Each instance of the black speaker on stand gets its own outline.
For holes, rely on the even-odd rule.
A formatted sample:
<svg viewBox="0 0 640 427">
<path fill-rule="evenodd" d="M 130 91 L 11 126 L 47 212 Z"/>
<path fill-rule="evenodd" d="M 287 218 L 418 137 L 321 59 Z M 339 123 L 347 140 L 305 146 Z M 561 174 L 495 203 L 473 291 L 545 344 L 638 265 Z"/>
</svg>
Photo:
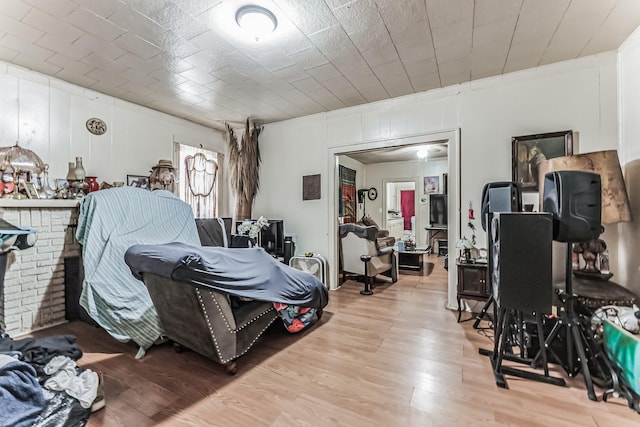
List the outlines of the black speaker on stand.
<svg viewBox="0 0 640 427">
<path fill-rule="evenodd" d="M 567 361 L 564 367 L 569 376 L 575 376 L 578 371 L 574 365 L 575 361 L 574 350 L 577 352 L 589 399 L 597 401 L 588 364 L 588 356 L 593 359 L 586 331 L 575 311 L 575 299 L 572 286 L 572 243 L 583 242 L 597 239 L 601 232 L 601 180 L 600 175 L 588 172 L 576 171 L 557 171 L 546 174 L 544 179 L 543 210 L 553 215 L 553 240 L 566 243 L 565 290 L 564 295 L 560 295 L 565 307 L 560 318 L 545 341 L 545 347 L 550 349 L 552 341 L 557 338 L 561 328 L 566 328 Z M 534 365 L 543 356 L 539 353 L 534 361 Z M 557 360 L 561 361 L 557 354 L 553 354 Z"/>
<path fill-rule="evenodd" d="M 566 384 L 562 378 L 550 377 L 544 347 L 545 342 L 542 321 L 542 314 L 551 314 L 552 304 L 552 246 L 553 226 L 552 215 L 545 213 L 493 213 L 490 226 L 490 251 L 491 255 L 489 273 L 496 312 L 494 346 L 493 351 L 480 350 L 480 353 L 490 357 L 497 385 L 506 388 L 505 374 L 561 386 Z M 525 322 L 535 321 L 543 366 L 544 374 L 523 370 L 502 364 L 503 360 L 507 360 L 531 365 L 534 360 L 529 358 L 524 345 Z M 521 348 L 517 356 L 512 348 L 517 345 Z"/>
<path fill-rule="evenodd" d="M 481 225 L 489 237 L 491 232 L 490 219 L 493 213 L 510 212 L 520 212 L 522 209 L 522 201 L 521 190 L 518 184 L 514 182 L 491 182 L 486 184 L 483 188 L 481 199 L 482 203 L 481 210 Z M 486 317 L 488 317 L 487 312 L 494 302 L 493 294 L 487 300 L 484 305 L 473 324 L 473 329 L 479 329 L 480 322 Z M 491 283 L 490 270 L 491 272 L 491 244 L 488 244 L 488 254 L 487 283 Z M 496 313 L 494 309 L 494 319 Z"/>
</svg>

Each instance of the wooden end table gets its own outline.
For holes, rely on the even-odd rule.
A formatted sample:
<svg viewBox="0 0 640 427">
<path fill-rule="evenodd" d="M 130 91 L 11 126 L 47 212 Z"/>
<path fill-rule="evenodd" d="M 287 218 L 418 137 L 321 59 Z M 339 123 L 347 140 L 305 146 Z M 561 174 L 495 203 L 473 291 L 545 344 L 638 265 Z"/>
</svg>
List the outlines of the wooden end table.
<svg viewBox="0 0 640 427">
<path fill-rule="evenodd" d="M 460 322 L 462 309 L 461 300 L 466 299 L 481 301 L 487 301 L 491 294 L 491 290 L 487 280 L 487 264 L 481 263 L 471 263 L 457 262 L 457 269 L 458 281 L 457 286 L 458 322 Z M 472 318 L 467 320 L 475 319 Z"/>
<path fill-rule="evenodd" d="M 414 272 L 418 274 L 422 274 L 425 270 L 424 265 L 424 255 L 428 252 L 425 250 L 417 250 L 413 251 L 398 251 L 398 268 L 405 271 Z"/>
</svg>

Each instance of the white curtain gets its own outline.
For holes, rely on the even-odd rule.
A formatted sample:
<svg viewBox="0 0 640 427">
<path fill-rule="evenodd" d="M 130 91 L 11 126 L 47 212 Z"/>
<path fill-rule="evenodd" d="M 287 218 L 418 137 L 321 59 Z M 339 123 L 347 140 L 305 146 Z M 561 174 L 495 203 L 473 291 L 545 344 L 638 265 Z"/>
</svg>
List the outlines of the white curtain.
<svg viewBox="0 0 640 427">
<path fill-rule="evenodd" d="M 176 143 L 175 155 L 176 159 L 178 183 L 178 195 L 182 200 L 191 205 L 195 218 L 212 218 L 218 215 L 218 203 L 220 166 L 223 162 L 221 154 L 208 150 L 179 143 Z"/>
</svg>

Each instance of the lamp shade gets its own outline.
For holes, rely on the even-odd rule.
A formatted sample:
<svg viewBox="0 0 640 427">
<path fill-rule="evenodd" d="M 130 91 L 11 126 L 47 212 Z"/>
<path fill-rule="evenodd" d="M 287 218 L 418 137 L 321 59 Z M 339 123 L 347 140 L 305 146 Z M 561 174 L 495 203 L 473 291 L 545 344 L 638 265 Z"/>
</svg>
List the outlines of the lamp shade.
<svg viewBox="0 0 640 427">
<path fill-rule="evenodd" d="M 9 168 L 18 173 L 28 172 L 37 175 L 44 171 L 44 164 L 40 157 L 31 150 L 21 147 L 17 143 L 14 146 L 0 147 L 0 169 L 5 170 Z"/>
<path fill-rule="evenodd" d="M 558 171 L 581 171 L 597 173 L 601 176 L 602 206 L 601 223 L 610 224 L 621 222 L 632 221 L 632 216 L 625 184 L 616 150 L 609 150 L 559 157 L 546 160 L 541 163 L 539 171 L 539 182 L 544 182 L 544 177 L 546 173 Z M 541 204 L 544 189 L 541 187 L 539 191 Z"/>
</svg>

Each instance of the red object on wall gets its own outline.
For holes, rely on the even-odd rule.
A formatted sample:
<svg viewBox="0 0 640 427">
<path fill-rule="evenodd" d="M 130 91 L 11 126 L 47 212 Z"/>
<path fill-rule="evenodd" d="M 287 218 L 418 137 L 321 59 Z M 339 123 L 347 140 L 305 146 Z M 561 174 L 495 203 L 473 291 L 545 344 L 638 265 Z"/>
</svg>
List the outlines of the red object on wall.
<svg viewBox="0 0 640 427">
<path fill-rule="evenodd" d="M 411 218 L 415 215 L 415 190 L 401 190 L 400 192 L 401 212 L 404 219 L 404 230 L 412 230 L 411 222 Z"/>
<path fill-rule="evenodd" d="M 346 184 L 342 184 L 342 193 L 343 213 L 344 223 L 356 223 L 356 189 L 354 185 Z"/>
</svg>

